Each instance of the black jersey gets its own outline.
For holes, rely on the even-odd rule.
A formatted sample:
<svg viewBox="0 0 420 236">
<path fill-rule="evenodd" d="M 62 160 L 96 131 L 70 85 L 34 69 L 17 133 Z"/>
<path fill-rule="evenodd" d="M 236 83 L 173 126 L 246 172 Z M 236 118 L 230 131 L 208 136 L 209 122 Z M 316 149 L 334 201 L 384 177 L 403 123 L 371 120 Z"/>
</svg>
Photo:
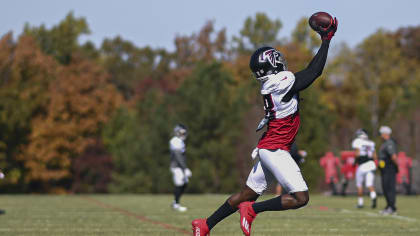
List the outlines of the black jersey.
<svg viewBox="0 0 420 236">
<path fill-rule="evenodd" d="M 392 160 L 392 156 L 397 153 L 397 149 L 396 142 L 392 139 L 388 139 L 382 144 L 380 148 L 379 155 L 380 162 L 384 163 L 379 165 L 383 169 L 393 169 L 397 170 L 398 167 L 395 164 Z"/>
</svg>

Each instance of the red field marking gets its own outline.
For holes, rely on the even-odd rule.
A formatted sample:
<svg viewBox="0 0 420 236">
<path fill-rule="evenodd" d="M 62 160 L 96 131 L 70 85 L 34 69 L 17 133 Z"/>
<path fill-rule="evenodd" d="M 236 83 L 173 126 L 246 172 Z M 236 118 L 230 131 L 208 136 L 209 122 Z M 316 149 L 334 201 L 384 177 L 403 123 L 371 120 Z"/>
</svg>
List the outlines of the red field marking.
<svg viewBox="0 0 420 236">
<path fill-rule="evenodd" d="M 327 211 L 332 210 L 328 207 L 324 206 L 311 206 L 313 205 L 309 206 L 309 208 L 314 208 L 321 211 Z"/>
<path fill-rule="evenodd" d="M 319 206 L 319 210 L 323 211 L 327 211 L 330 209 L 327 207 L 323 206 Z"/>
<path fill-rule="evenodd" d="M 140 221 L 153 224 L 167 229 L 176 231 L 182 233 L 186 235 L 190 235 L 192 233 L 188 231 L 181 228 L 176 227 L 172 225 L 168 224 L 162 222 L 149 219 L 147 217 L 140 215 L 134 213 L 121 208 L 116 207 L 111 205 L 109 205 L 100 201 L 89 197 L 84 196 L 80 198 L 82 198 L 89 201 L 94 203 L 104 208 L 113 210 L 127 216 L 133 217 L 140 220 Z"/>
</svg>

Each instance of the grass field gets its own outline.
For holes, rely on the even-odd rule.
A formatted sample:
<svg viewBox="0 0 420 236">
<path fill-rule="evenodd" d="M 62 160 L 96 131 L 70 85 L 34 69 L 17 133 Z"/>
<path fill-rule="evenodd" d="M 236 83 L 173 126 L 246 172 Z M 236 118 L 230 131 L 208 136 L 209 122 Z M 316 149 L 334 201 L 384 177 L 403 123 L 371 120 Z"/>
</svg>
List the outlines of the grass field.
<svg viewBox="0 0 420 236">
<path fill-rule="evenodd" d="M 192 235 L 190 221 L 195 218 L 208 216 L 226 199 L 228 195 L 187 195 L 182 198 L 182 203 L 189 207 L 188 211 L 184 213 L 174 212 L 169 206 L 172 199 L 171 195 L 70 195 L 66 196 L 48 195 L 0 195 L 0 208 L 6 212 L 0 215 L 0 235 L 40 235 L 44 236 L 77 235 Z M 384 216 L 377 214 L 384 206 L 384 198 L 379 198 L 379 207 L 375 210 L 368 208 L 360 210 L 355 208 L 356 197 L 328 197 L 320 195 L 312 195 L 310 203 L 306 208 L 297 210 L 280 212 L 266 212 L 259 215 L 254 222 L 252 230 L 254 235 L 420 235 L 420 197 L 397 196 L 398 216 Z M 239 226 L 239 214 L 236 213 L 219 224 L 212 230 L 212 235 L 242 235 Z M 261 199 L 272 197 L 267 195 Z M 369 203 L 367 196 L 364 201 Z"/>
</svg>

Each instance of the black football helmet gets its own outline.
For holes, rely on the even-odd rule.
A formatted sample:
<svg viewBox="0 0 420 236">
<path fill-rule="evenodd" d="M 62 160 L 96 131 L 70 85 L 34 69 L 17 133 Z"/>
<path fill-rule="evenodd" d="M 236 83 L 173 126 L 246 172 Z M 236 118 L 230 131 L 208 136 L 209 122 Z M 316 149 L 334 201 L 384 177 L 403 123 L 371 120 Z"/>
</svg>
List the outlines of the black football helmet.
<svg viewBox="0 0 420 236">
<path fill-rule="evenodd" d="M 281 53 L 274 48 L 269 46 L 265 46 L 256 50 L 252 55 L 250 59 L 250 63 L 249 65 L 251 70 L 257 79 L 261 80 L 262 77 L 272 74 L 276 74 L 282 71 L 287 70 L 287 64 L 285 59 Z"/>
<path fill-rule="evenodd" d="M 368 139 L 368 135 L 366 130 L 361 128 L 359 129 L 358 129 L 355 133 L 356 138 L 367 139 Z"/>
</svg>

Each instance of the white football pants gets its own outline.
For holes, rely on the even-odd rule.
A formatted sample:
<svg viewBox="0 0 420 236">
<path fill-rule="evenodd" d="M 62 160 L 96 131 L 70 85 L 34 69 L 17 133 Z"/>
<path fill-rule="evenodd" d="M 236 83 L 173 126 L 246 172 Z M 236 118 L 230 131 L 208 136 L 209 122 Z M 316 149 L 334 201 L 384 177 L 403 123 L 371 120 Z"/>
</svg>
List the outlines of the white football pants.
<svg viewBox="0 0 420 236">
<path fill-rule="evenodd" d="M 306 183 L 302 176 L 300 169 L 292 157 L 289 152 L 279 149 L 275 150 L 259 149 L 259 161 L 255 164 L 248 177 L 246 184 L 249 187 L 258 194 L 261 195 L 268 187 L 271 181 L 275 180 L 289 193 L 299 192 L 308 190 Z"/>
<path fill-rule="evenodd" d="M 375 161 L 370 160 L 370 161 L 364 163 L 359 166 L 358 167 L 356 171 L 356 185 L 358 188 L 362 187 L 363 183 L 363 181 L 365 181 L 365 185 L 366 187 L 370 187 L 374 185 L 374 180 L 375 176 L 374 171 L 376 170 L 376 166 L 374 162 Z"/>
</svg>

